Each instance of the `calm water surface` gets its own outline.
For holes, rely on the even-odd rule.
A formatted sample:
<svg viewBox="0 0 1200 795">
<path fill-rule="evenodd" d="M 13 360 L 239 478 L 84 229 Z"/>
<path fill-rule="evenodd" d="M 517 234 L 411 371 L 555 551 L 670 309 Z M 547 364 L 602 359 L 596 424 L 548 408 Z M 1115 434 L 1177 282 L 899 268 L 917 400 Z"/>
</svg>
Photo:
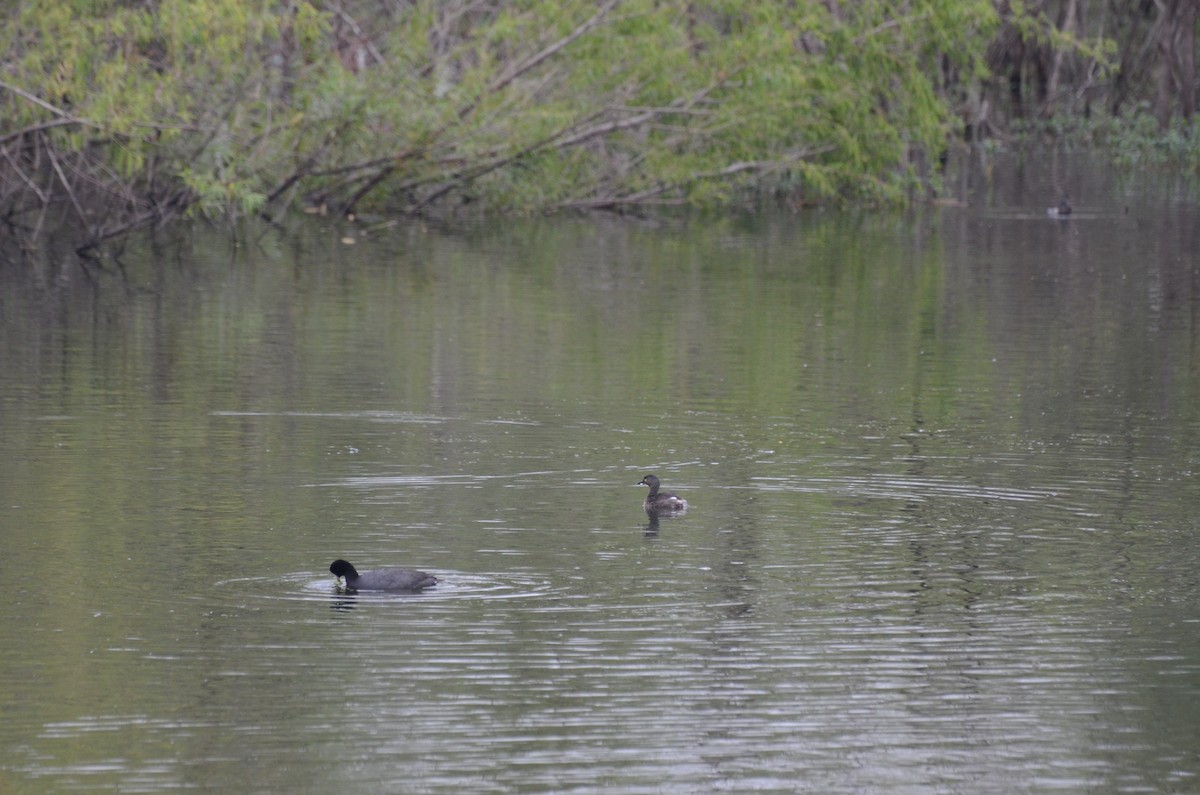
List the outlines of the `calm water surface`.
<svg viewBox="0 0 1200 795">
<path fill-rule="evenodd" d="M 185 239 L 135 245 L 103 269 L 47 258 L 0 271 L 0 574 L 0 792 L 196 791 L 421 793 L 978 792 L 1200 792 L 1200 216 L 1189 188 L 1077 168 L 1067 156 L 1047 164 L 1005 163 L 991 181 L 963 178 L 965 205 L 903 216 L 795 215 L 653 223 L 605 219 L 506 222 L 454 231 L 413 225 L 363 232 L 320 221 L 293 231 L 245 230 L 237 242 L 196 228 Z M 411 564 L 437 573 L 444 582 L 424 595 L 339 595 L 326 568 L 338 556 L 364 568 Z M 688 514 L 652 524 L 640 508 L 647 471 L 692 503 Z M 1065 188 L 1077 206 L 1070 220 L 1045 216 Z"/>
</svg>

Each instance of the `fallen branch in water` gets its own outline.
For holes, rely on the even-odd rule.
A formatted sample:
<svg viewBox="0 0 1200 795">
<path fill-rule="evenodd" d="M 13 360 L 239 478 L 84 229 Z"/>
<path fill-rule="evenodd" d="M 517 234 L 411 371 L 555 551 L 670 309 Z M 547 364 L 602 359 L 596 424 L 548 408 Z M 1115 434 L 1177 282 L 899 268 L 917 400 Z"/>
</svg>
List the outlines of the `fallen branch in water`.
<svg viewBox="0 0 1200 795">
<path fill-rule="evenodd" d="M 688 186 L 702 181 L 727 178 L 745 172 L 764 172 L 782 169 L 826 151 L 829 147 L 801 151 L 781 160 L 735 162 L 715 171 L 696 173 L 678 181 L 663 183 L 639 192 L 572 199 L 557 203 L 553 208 L 559 210 L 580 210 L 613 209 L 627 207 L 687 203 L 685 198 L 667 200 L 659 199 L 665 192 L 686 190 Z"/>
</svg>

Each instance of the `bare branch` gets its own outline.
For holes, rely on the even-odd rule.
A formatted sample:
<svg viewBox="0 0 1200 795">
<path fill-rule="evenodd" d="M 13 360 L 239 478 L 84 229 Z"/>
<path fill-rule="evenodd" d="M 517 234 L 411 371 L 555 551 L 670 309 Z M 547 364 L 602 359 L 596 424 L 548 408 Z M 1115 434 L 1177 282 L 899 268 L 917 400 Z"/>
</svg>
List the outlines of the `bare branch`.
<svg viewBox="0 0 1200 795">
<path fill-rule="evenodd" d="M 96 127 L 99 125 L 84 119 L 80 119 L 35 95 L 15 86 L 0 80 L 0 89 L 4 89 L 64 119 L 68 119 L 76 123 L 88 126 Z"/>
<path fill-rule="evenodd" d="M 183 212 L 194 200 L 194 196 L 186 189 L 182 189 L 174 194 L 161 204 L 145 210 L 113 228 L 106 231 L 94 234 L 89 233 L 89 239 L 76 249 L 77 253 L 83 254 L 98 247 L 106 241 L 119 237 L 159 219 Z"/>
<path fill-rule="evenodd" d="M 483 93 L 459 110 L 458 117 L 463 119 L 476 108 L 484 97 L 501 91 L 522 75 L 539 65 L 578 39 L 599 24 L 609 12 L 619 4 L 622 0 L 607 0 L 595 14 L 564 37 L 550 44 L 538 52 L 515 64 L 486 87 Z"/>
<path fill-rule="evenodd" d="M 40 203 L 45 204 L 49 201 L 48 195 L 41 190 L 32 179 L 14 160 L 10 152 L 5 147 L 3 154 L 9 165 L 26 185 L 37 197 Z"/>
<path fill-rule="evenodd" d="M 390 176 L 395 169 L 395 166 L 387 166 L 379 171 L 376 175 L 371 178 L 348 199 L 342 203 L 342 209 L 347 212 L 354 207 L 360 200 Z"/>
<path fill-rule="evenodd" d="M 656 198 L 672 190 L 681 190 L 694 183 L 714 179 L 723 179 L 745 172 L 762 172 L 784 168 L 798 161 L 810 158 L 825 151 L 830 151 L 833 147 L 822 147 L 818 149 L 806 149 L 793 153 L 782 159 L 758 161 L 739 161 L 713 171 L 699 172 L 679 181 L 660 184 L 632 194 L 601 196 L 568 200 L 555 205 L 555 209 L 609 209 L 625 206 L 654 205 L 685 203 L 685 199 L 673 200 L 663 200 Z"/>
<path fill-rule="evenodd" d="M 487 93 L 496 93 L 526 72 L 534 68 L 572 43 L 598 25 L 608 12 L 618 5 L 622 0 L 608 0 L 594 15 L 564 37 L 544 48 L 539 52 L 512 66 L 507 73 L 503 74 L 489 85 Z"/>
<path fill-rule="evenodd" d="M 475 169 L 452 175 L 442 187 L 420 201 L 412 209 L 413 213 L 423 209 L 455 188 L 513 163 L 535 152 L 554 144 L 555 148 L 562 148 L 562 144 L 555 144 L 560 137 L 579 125 L 584 124 L 600 115 L 605 111 L 599 111 L 587 118 L 577 121 L 558 131 L 511 154 L 497 158 Z"/>
<path fill-rule="evenodd" d="M 332 144 L 352 125 L 350 113 L 342 123 L 328 132 L 319 146 L 315 147 L 304 160 L 304 162 L 287 177 L 266 197 L 265 204 L 269 205 L 301 179 L 312 175 L 311 169 Z M 379 160 L 375 163 L 386 162 L 386 160 Z M 361 107 L 361 103 L 355 110 L 357 116 L 357 110 Z"/>
<path fill-rule="evenodd" d="M 88 230 L 90 236 L 90 226 L 87 221 L 87 217 L 75 195 L 73 188 L 62 169 L 58 159 L 55 154 L 52 147 L 46 145 L 46 149 L 49 160 L 79 218 L 80 223 Z"/>
<path fill-rule="evenodd" d="M 692 107 L 703 100 L 719 87 L 726 83 L 741 70 L 740 68 L 727 74 L 705 87 L 695 92 L 689 97 L 680 97 L 664 107 L 647 109 L 636 115 L 628 118 L 605 123 L 580 132 L 571 138 L 563 140 L 560 144 L 560 148 L 581 144 L 596 137 L 608 135 L 614 132 L 648 123 L 661 116 L 690 111 Z"/>
<path fill-rule="evenodd" d="M 12 141 L 33 133 L 37 133 L 46 130 L 64 126 L 68 126 L 80 124 L 78 120 L 71 118 L 60 118 L 58 119 L 27 127 L 9 134 L 0 139 L 0 146 L 4 146 Z"/>
</svg>

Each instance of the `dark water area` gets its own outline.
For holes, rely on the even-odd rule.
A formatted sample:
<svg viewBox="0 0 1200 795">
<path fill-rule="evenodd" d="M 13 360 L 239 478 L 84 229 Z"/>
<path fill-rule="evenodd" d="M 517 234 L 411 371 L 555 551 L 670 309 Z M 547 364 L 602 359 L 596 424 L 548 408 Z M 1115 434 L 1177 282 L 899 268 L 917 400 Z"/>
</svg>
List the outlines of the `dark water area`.
<svg viewBox="0 0 1200 795">
<path fill-rule="evenodd" d="M 0 792 L 329 791 L 440 793 L 946 792 L 1192 792 L 1200 790 L 1200 220 L 1195 185 L 1149 174 L 1120 174 L 1070 156 L 987 159 L 954 182 L 960 203 L 895 214 L 808 212 L 646 221 L 608 218 L 482 221 L 458 228 L 309 221 L 292 229 L 242 228 L 236 240 L 200 226 L 129 245 L 118 262 L 84 266 L 50 257 L 4 261 L 0 276 L 0 566 L 6 586 L 0 609 Z M 441 584 L 421 594 L 339 593 L 327 566 L 338 557 L 365 569 L 405 564 L 436 573 Z M 646 472 L 690 502 L 685 515 L 653 521 L 641 510 Z M 1068 193 L 1070 217 L 1047 214 Z"/>
</svg>

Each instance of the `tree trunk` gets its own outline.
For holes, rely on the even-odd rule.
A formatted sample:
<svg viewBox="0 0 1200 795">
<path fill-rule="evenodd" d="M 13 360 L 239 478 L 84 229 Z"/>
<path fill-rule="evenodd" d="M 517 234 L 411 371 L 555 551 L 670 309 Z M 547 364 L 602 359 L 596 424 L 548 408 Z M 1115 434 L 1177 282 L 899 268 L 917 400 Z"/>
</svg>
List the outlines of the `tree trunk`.
<svg viewBox="0 0 1200 795">
<path fill-rule="evenodd" d="M 1155 113 L 1161 129 L 1169 128 L 1176 101 L 1184 118 L 1190 121 L 1195 114 L 1196 98 L 1195 57 L 1195 28 L 1197 0 L 1155 0 L 1159 14 L 1157 48 L 1159 56 Z"/>
<path fill-rule="evenodd" d="M 1177 44 L 1178 42 L 1178 82 L 1180 94 L 1181 110 L 1186 120 L 1190 123 L 1196 112 L 1196 40 L 1195 33 L 1197 6 L 1197 0 L 1182 0 L 1180 13 Z"/>
<path fill-rule="evenodd" d="M 1063 61 L 1066 56 L 1065 49 L 1055 49 L 1049 76 L 1047 80 L 1046 96 L 1042 110 L 1043 117 L 1048 117 L 1054 115 L 1054 107 L 1059 89 L 1060 77 L 1063 70 Z M 1077 0 L 1067 0 L 1066 6 L 1059 20 L 1059 29 L 1064 33 L 1069 35 L 1074 33 L 1077 16 Z"/>
</svg>

